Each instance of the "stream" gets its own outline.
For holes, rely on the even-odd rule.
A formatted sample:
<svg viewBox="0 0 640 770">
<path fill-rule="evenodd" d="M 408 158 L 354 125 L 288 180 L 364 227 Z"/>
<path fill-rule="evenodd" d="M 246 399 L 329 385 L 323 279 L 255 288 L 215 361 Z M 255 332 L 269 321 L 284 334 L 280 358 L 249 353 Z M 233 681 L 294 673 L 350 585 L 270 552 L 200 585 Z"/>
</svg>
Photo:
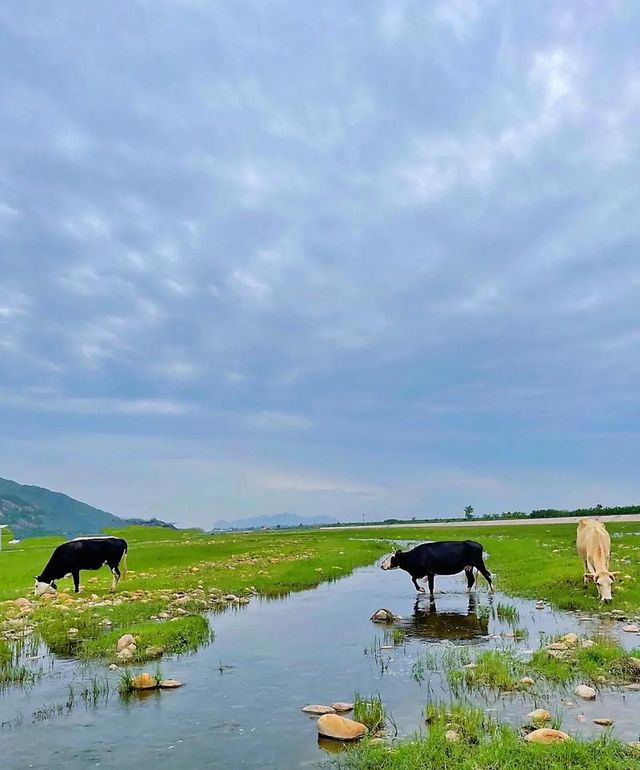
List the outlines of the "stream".
<svg viewBox="0 0 640 770">
<path fill-rule="evenodd" d="M 166 768 L 242 768 L 279 769 L 317 767 L 330 758 L 331 744 L 318 744 L 315 719 L 299 711 L 305 704 L 353 700 L 355 692 L 365 696 L 380 694 L 399 737 L 425 730 L 424 704 L 451 698 L 446 676 L 416 662 L 426 654 L 437 660 L 463 646 L 473 655 L 484 648 L 513 648 L 524 657 L 540 645 L 541 634 L 611 635 L 630 648 L 640 645 L 639 635 L 621 633 L 621 622 L 535 607 L 535 602 L 489 593 L 480 576 L 478 590 L 467 594 L 464 575 L 436 578 L 435 604 L 416 594 L 406 573 L 384 572 L 374 564 L 343 579 L 278 599 L 253 599 L 250 605 L 209 616 L 216 639 L 195 654 L 162 661 L 163 676 L 180 679 L 185 686 L 173 691 L 154 691 L 123 699 L 117 692 L 119 672 L 47 654 L 40 661 L 45 676 L 32 687 L 7 689 L 0 694 L 0 763 L 3 768 L 135 768 L 139 770 Z M 603 731 L 591 721 L 598 716 L 615 719 L 613 734 L 623 740 L 638 740 L 637 714 L 640 692 L 603 690 L 592 703 L 575 698 L 572 684 L 537 698 L 529 692 L 506 695 L 486 691 L 469 697 L 502 721 L 518 726 L 527 712 L 541 706 L 562 718 L 562 728 L 575 735 L 595 736 Z M 109 693 L 67 704 L 69 685 L 76 688 L 96 676 L 109 684 Z M 388 608 L 401 617 L 394 626 L 404 631 L 404 640 L 394 646 L 390 627 L 371 622 L 370 617 L 377 608 Z M 518 618 L 507 621 L 496 616 L 499 604 L 516 607 Z M 525 636 L 517 641 L 509 636 L 517 626 Z M 142 668 L 154 673 L 154 662 Z"/>
</svg>

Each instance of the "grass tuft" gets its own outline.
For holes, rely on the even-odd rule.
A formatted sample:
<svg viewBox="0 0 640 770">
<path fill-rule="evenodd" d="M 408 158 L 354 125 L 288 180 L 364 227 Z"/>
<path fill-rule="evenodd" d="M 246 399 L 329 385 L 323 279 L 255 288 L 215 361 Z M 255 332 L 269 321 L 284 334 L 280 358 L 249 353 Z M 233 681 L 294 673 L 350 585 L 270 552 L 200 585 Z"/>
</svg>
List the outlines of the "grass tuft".
<svg viewBox="0 0 640 770">
<path fill-rule="evenodd" d="M 372 695 L 368 698 L 364 698 L 357 694 L 354 700 L 353 719 L 366 725 L 370 733 L 374 733 L 378 730 L 383 728 L 385 721 L 385 710 L 380 695 Z"/>
</svg>

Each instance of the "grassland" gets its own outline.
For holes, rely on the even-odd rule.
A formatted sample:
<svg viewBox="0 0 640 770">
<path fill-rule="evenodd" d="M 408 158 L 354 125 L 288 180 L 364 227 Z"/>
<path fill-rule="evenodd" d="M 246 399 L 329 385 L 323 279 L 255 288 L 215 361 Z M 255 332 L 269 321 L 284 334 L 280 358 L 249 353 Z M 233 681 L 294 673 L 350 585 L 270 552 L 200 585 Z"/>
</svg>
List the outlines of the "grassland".
<svg viewBox="0 0 640 770">
<path fill-rule="evenodd" d="M 353 537 L 387 537 L 396 541 L 409 540 L 418 541 L 452 539 L 472 539 L 480 541 L 488 553 L 487 566 L 496 576 L 496 587 L 506 593 L 527 598 L 544 599 L 560 609 L 595 612 L 613 608 L 632 613 L 640 611 L 640 561 L 637 556 L 640 545 L 640 523 L 611 523 L 604 521 L 612 537 L 612 556 L 610 568 L 621 573 L 614 585 L 612 605 L 605 608 L 599 603 L 594 585 L 583 586 L 583 566 L 575 551 L 576 525 L 572 524 L 531 525 L 514 527 L 504 526 L 475 527 L 471 530 L 463 527 L 439 528 L 372 528 L 352 530 Z M 478 575 L 478 580 L 481 586 L 484 579 Z"/>
<path fill-rule="evenodd" d="M 115 595 L 109 594 L 110 574 L 107 570 L 82 573 L 82 591 L 78 596 L 67 593 L 71 588 L 71 579 L 58 581 L 59 594 L 53 598 L 36 599 L 30 594 L 34 575 L 39 574 L 54 548 L 62 539 L 42 538 L 25 541 L 0 553 L 3 578 L 0 593 L 0 638 L 15 639 L 35 629 L 55 652 L 86 657 L 106 657 L 115 660 L 115 642 L 122 633 L 131 633 L 136 637 L 137 649 L 132 662 L 192 650 L 209 638 L 210 630 L 201 614 L 205 610 L 222 608 L 230 603 L 240 606 L 255 595 L 278 596 L 348 575 L 354 568 L 371 562 L 388 548 L 383 542 L 352 539 L 350 533 L 321 533 L 317 532 L 204 535 L 198 532 L 136 527 L 118 532 L 129 541 L 129 571 Z M 20 597 L 29 598 L 29 603 L 14 601 Z"/>
<path fill-rule="evenodd" d="M 27 541 L 0 553 L 0 644 L 33 630 L 55 651 L 80 657 L 115 660 L 115 644 L 121 633 L 133 633 L 138 648 L 131 662 L 194 650 L 212 634 L 203 611 L 241 605 L 257 596 L 277 596 L 340 578 L 390 550 L 390 541 L 473 538 L 481 541 L 489 554 L 487 563 L 501 592 L 548 601 L 558 608 L 586 610 L 589 614 L 616 609 L 630 615 L 640 613 L 640 566 L 635 557 L 640 523 L 609 523 L 612 540 L 612 569 L 622 572 L 614 588 L 614 604 L 605 608 L 598 602 L 594 587 L 582 585 L 582 566 L 575 552 L 575 525 L 537 525 L 517 527 L 451 528 L 372 529 L 212 535 L 186 531 L 134 528 L 119 533 L 129 540 L 129 573 L 114 596 L 109 594 L 110 576 L 107 570 L 82 575 L 83 590 L 79 597 L 69 594 L 71 579 L 59 581 L 60 595 L 54 600 L 37 600 L 30 594 L 34 576 L 40 572 L 59 539 L 44 538 Z M 469 708 L 447 706 L 430 709 L 428 736 L 391 746 L 367 742 L 337 760 L 339 767 L 351 770 L 407 770 L 422 767 L 485 770 L 526 766 L 534 770 L 640 768 L 640 755 L 630 748 L 607 738 L 591 742 L 572 741 L 552 746 L 528 745 L 517 731 L 493 723 Z M 525 665 L 507 652 L 485 651 L 475 659 L 476 667 L 460 670 L 470 659 L 452 660 L 446 669 L 454 692 L 483 687 L 503 691 L 522 689 L 519 678 L 527 673 L 544 682 L 569 683 L 578 677 L 599 684 L 618 684 L 639 678 L 630 667 L 628 653 L 606 641 L 598 640 L 592 648 L 577 647 L 558 659 L 541 650 Z M 375 698 L 359 699 L 363 718 L 384 718 L 384 704 Z M 495 609 L 498 619 L 515 627 L 518 621 L 517 609 L 501 603 Z M 416 662 L 414 678 L 418 679 L 436 663 L 427 654 Z M 403 645 L 402 629 L 387 631 L 393 644 Z M 14 674 L 10 663 L 3 666 L 9 684 Z M 460 736 L 453 741 L 444 734 L 453 728 Z M 7 656 L 6 648 L 0 648 L 0 665 Z M 19 597 L 30 597 L 28 605 L 14 601 Z"/>
</svg>

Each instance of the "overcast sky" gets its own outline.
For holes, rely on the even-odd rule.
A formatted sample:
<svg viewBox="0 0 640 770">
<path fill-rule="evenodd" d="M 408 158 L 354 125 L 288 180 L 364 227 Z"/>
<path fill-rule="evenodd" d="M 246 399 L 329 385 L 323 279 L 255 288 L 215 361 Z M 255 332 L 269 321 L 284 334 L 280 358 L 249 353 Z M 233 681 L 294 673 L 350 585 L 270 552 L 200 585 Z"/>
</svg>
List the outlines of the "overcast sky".
<svg viewBox="0 0 640 770">
<path fill-rule="evenodd" d="M 507 0 L 375 0 L 364 2 L 285 0 L 69 0 L 54 3 L 8 0 L 0 12 L 0 476 L 57 489 L 121 515 L 157 515 L 186 525 L 284 511 L 349 519 L 458 514 L 469 503 L 479 512 L 640 502 L 640 160 L 640 3 L 600 0 L 518 3 Z"/>
</svg>

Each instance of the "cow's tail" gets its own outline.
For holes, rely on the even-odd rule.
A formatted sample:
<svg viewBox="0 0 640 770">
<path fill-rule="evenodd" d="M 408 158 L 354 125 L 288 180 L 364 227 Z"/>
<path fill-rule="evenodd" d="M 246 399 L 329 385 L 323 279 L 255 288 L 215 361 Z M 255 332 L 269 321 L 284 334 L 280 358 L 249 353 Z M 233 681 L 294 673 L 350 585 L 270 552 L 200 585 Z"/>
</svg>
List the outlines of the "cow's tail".
<svg viewBox="0 0 640 770">
<path fill-rule="evenodd" d="M 122 577 L 125 577 L 127 572 L 127 562 L 128 546 L 125 544 L 124 552 L 123 553 L 120 564 L 121 566 L 121 571 Z"/>
</svg>

